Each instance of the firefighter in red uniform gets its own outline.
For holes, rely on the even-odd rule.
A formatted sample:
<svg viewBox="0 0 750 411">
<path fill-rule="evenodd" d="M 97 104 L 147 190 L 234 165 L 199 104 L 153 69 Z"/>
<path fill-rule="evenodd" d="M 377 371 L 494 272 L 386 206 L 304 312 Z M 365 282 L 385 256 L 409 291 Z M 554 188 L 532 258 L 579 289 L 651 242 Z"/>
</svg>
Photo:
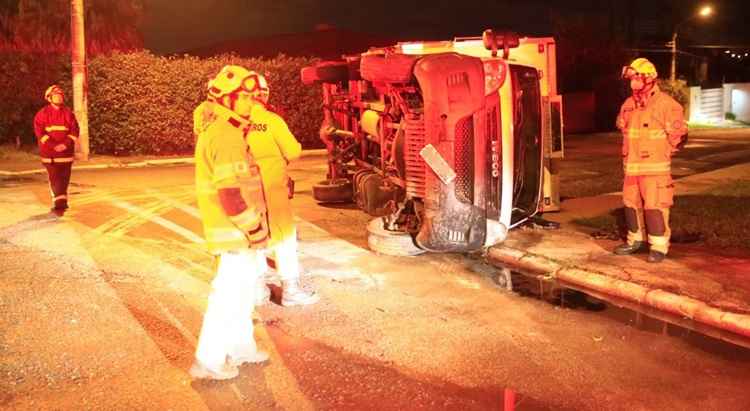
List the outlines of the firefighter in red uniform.
<svg viewBox="0 0 750 411">
<path fill-rule="evenodd" d="M 72 111 L 64 105 L 64 92 L 58 85 L 52 85 L 45 91 L 44 98 L 50 103 L 36 114 L 33 121 L 34 131 L 37 138 L 41 160 L 48 173 L 50 187 L 53 198 L 52 211 L 60 217 L 68 207 L 67 192 L 71 174 L 72 165 L 74 158 L 74 150 L 79 134 L 79 127 L 76 119 Z"/>
<path fill-rule="evenodd" d="M 673 203 L 674 189 L 671 174 L 671 157 L 686 141 L 687 129 L 682 106 L 668 95 L 660 91 L 656 83 L 657 73 L 655 66 L 645 58 L 638 58 L 623 69 L 623 78 L 630 81 L 632 94 L 621 107 L 616 124 L 624 136 L 622 149 L 624 172 L 623 197 L 625 218 L 628 230 L 627 242 L 615 248 L 614 254 L 627 255 L 647 250 L 646 241 L 650 246 L 648 261 L 654 263 L 662 262 L 668 252 L 670 239 L 669 210 Z"/>
</svg>

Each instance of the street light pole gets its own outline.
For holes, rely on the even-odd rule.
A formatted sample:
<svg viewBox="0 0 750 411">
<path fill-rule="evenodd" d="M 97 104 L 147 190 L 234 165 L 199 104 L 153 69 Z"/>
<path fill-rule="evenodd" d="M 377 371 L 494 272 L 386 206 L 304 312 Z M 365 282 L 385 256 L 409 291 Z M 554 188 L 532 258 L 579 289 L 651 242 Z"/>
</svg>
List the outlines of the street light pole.
<svg viewBox="0 0 750 411">
<path fill-rule="evenodd" d="M 676 59 L 677 51 L 676 47 L 677 35 L 677 30 L 676 26 L 674 32 L 673 30 L 671 45 L 671 62 L 670 77 L 670 81 L 674 82 L 676 78 Z"/>
<path fill-rule="evenodd" d="M 683 24 L 692 19 L 697 17 L 701 17 L 705 18 L 709 16 L 713 13 L 712 7 L 707 5 L 702 7 L 697 14 L 691 16 L 675 25 L 672 35 L 672 39 L 670 43 L 671 49 L 671 58 L 670 81 L 674 82 L 676 80 L 677 58 L 677 46 L 678 28 Z"/>
</svg>

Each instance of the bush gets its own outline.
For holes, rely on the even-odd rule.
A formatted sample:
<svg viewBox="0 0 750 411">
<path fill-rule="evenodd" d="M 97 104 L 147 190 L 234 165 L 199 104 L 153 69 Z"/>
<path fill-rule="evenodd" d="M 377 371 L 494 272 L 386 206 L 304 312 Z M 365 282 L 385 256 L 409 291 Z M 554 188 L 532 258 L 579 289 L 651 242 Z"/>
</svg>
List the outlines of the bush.
<svg viewBox="0 0 750 411">
<path fill-rule="evenodd" d="M 280 55 L 272 59 L 241 58 L 229 55 L 206 59 L 191 57 L 160 57 L 145 51 L 97 56 L 89 62 L 89 123 L 90 149 L 92 153 L 121 155 L 136 154 L 188 154 L 193 152 L 192 111 L 204 98 L 207 80 L 214 75 L 226 64 L 236 64 L 266 74 L 271 90 L 270 103 L 282 110 L 291 130 L 305 148 L 322 147 L 318 137 L 318 129 L 322 120 L 320 88 L 303 85 L 299 78 L 300 69 L 314 61 L 310 58 L 288 57 Z M 7 143 L 12 137 L 6 135 L 12 127 L 20 127 L 31 137 L 31 124 L 34 113 L 45 104 L 40 95 L 49 84 L 57 81 L 65 90 L 71 103 L 70 65 L 68 55 L 48 55 L 43 60 L 17 53 L 0 56 L 0 63 L 5 73 L 19 73 L 19 76 L 7 76 L 3 80 L 2 88 L 11 90 L 9 99 L 0 102 L 3 113 L 16 113 L 0 120 L 0 139 Z"/>
<path fill-rule="evenodd" d="M 46 104 L 43 94 L 48 86 L 55 83 L 60 84 L 67 94 L 73 92 L 65 83 L 64 79 L 70 78 L 70 59 L 57 54 L 41 53 L 33 53 L 1 52 L 0 57 L 0 70 L 3 74 L 0 78 L 0 90 L 3 90 L 3 97 L 0 101 L 0 143 L 6 143 L 13 142 L 16 136 L 20 136 L 23 143 L 32 144 L 35 140 L 33 133 L 32 122 L 35 113 Z"/>
<path fill-rule="evenodd" d="M 661 90 L 672 97 L 685 108 L 685 112 L 687 113 L 690 99 L 690 91 L 686 81 L 682 80 L 677 80 L 673 81 L 669 80 L 658 80 L 658 85 Z"/>
<path fill-rule="evenodd" d="M 726 112 L 725 115 L 725 119 L 728 120 L 732 121 L 736 120 L 736 116 L 734 113 L 730 112 Z"/>
</svg>

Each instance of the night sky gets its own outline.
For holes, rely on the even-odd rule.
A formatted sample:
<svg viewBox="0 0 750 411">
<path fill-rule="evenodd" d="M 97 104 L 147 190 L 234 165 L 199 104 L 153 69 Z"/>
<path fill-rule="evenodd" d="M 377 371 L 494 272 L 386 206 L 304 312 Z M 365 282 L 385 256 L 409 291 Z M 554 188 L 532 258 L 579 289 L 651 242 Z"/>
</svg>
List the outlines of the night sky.
<svg viewBox="0 0 750 411">
<path fill-rule="evenodd" d="M 645 24 L 666 24 L 677 19 L 684 20 L 701 2 L 689 0 L 567 0 L 563 1 L 521 0 L 414 0 L 344 1 L 322 0 L 148 0 L 142 31 L 146 47 L 158 53 L 175 53 L 232 39 L 268 36 L 276 34 L 309 32 L 321 25 L 404 38 L 421 39 L 432 39 L 479 35 L 485 27 L 506 28 L 530 35 L 553 35 L 553 19 L 558 15 L 597 20 L 622 20 L 627 16 L 633 16 Z M 717 44 L 750 44 L 749 23 L 750 13 L 747 1 L 733 0 L 711 1 L 717 12 L 710 22 L 689 23 L 686 32 L 702 42 Z"/>
</svg>

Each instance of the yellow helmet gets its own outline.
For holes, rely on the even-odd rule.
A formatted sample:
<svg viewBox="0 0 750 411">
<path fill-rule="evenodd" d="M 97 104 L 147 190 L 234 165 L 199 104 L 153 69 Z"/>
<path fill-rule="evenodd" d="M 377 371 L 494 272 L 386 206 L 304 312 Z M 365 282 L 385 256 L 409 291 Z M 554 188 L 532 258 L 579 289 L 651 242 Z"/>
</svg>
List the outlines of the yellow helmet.
<svg viewBox="0 0 750 411">
<path fill-rule="evenodd" d="M 50 85 L 46 90 L 44 94 L 44 97 L 46 101 L 51 102 L 51 98 L 53 94 L 59 94 L 64 96 L 64 93 L 61 87 L 57 85 Z"/>
<path fill-rule="evenodd" d="M 208 82 L 208 94 L 210 98 L 219 99 L 222 97 L 239 91 L 243 91 L 248 93 L 255 98 L 262 100 L 266 102 L 268 97 L 269 89 L 265 77 L 255 72 L 236 65 L 228 65 L 223 67 L 216 77 Z"/>
<path fill-rule="evenodd" d="M 623 67 L 622 74 L 622 78 L 629 79 L 636 75 L 640 75 L 649 78 L 657 78 L 657 71 L 655 65 L 645 58 L 636 58 L 630 65 Z"/>
</svg>

